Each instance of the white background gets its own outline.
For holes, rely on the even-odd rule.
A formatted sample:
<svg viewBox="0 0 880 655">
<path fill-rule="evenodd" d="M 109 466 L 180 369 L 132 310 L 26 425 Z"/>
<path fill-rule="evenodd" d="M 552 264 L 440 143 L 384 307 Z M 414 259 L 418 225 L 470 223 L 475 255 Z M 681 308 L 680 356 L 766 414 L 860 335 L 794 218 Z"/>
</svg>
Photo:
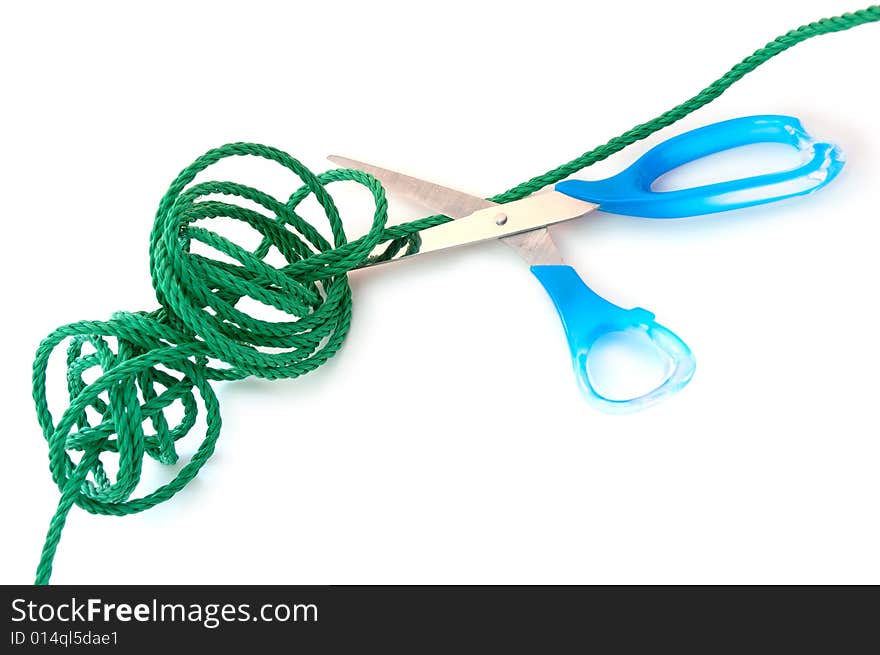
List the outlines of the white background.
<svg viewBox="0 0 880 655">
<path fill-rule="evenodd" d="M 797 115 L 813 134 L 839 142 L 849 159 L 841 178 L 814 197 L 729 214 L 667 223 L 601 214 L 554 229 L 562 252 L 596 290 L 623 306 L 645 305 L 689 343 L 699 360 L 695 380 L 677 397 L 644 413 L 620 417 L 598 414 L 579 397 L 556 312 L 521 260 L 497 243 L 352 275 L 355 323 L 344 348 L 330 363 L 300 380 L 218 384 L 224 423 L 216 455 L 192 484 L 170 502 L 134 517 L 96 517 L 74 507 L 60 545 L 53 583 L 880 583 L 878 379 L 877 298 L 880 185 L 880 24 L 807 42 L 773 60 L 697 114 L 579 175 L 593 180 L 620 170 L 652 144 L 705 123 L 759 112 Z M 148 274 L 147 240 L 156 204 L 177 172 L 209 147 L 240 139 L 284 148 L 318 172 L 331 151 L 371 160 L 477 193 L 490 195 L 561 163 L 688 98 L 771 38 L 808 21 L 862 7 L 860 1 L 737 2 L 446 2 L 221 3 L 26 3 L 0 15 L 0 175 L 3 181 L 3 531 L 0 582 L 30 582 L 57 497 L 30 397 L 30 365 L 38 341 L 58 324 L 156 306 Z M 240 177 L 282 197 L 295 188 L 293 179 L 260 165 Z M 371 216 L 353 199 L 345 216 L 352 238 L 366 231 Z M 168 474 L 149 462 L 142 491 L 148 492 Z M 55 368 L 51 387 L 61 390 L 64 372 Z"/>
</svg>

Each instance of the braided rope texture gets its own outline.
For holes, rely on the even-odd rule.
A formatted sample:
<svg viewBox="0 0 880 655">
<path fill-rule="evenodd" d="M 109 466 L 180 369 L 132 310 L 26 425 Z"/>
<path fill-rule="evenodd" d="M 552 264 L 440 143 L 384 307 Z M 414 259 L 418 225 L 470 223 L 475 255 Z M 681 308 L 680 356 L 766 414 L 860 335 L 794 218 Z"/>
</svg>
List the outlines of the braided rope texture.
<svg viewBox="0 0 880 655">
<path fill-rule="evenodd" d="M 268 146 L 235 142 L 207 152 L 180 173 L 160 202 L 150 240 L 150 271 L 160 308 L 151 312 L 117 312 L 107 321 L 83 321 L 59 327 L 38 345 L 33 369 L 33 393 L 38 421 L 48 445 L 50 470 L 61 497 L 49 527 L 36 575 L 36 584 L 47 584 L 67 514 L 74 504 L 91 513 L 122 516 L 143 511 L 171 498 L 193 479 L 214 451 L 221 424 L 219 404 L 210 382 L 254 376 L 269 379 L 293 378 L 314 370 L 338 352 L 350 327 L 352 300 L 346 273 L 368 261 L 374 249 L 385 244 L 379 260 L 419 247 L 419 231 L 452 220 L 438 215 L 387 228 L 387 205 L 382 184 L 366 173 L 341 168 L 316 175 L 287 153 Z M 491 198 L 498 204 L 520 199 L 603 159 L 673 123 L 715 99 L 738 80 L 774 56 L 807 39 L 880 20 L 880 4 L 807 24 L 776 38 L 688 100 L 571 161 Z M 298 178 L 299 187 L 285 202 L 253 188 L 232 182 L 193 182 L 198 174 L 226 157 L 261 157 L 285 167 Z M 178 462 L 176 444 L 197 424 L 198 395 L 204 408 L 206 426 L 199 448 L 171 481 L 141 498 L 130 498 L 139 484 L 145 454 L 164 465 Z M 340 181 L 356 182 L 371 191 L 375 206 L 372 227 L 362 238 L 348 242 L 338 210 L 326 187 Z M 51 354 L 65 341 L 69 406 L 55 423 L 46 398 L 47 368 Z M 262 240 L 254 251 L 247 250 L 204 226 L 219 217 L 243 222 L 259 234 Z M 300 202 L 313 195 L 330 223 L 332 244 L 296 212 Z M 290 315 L 290 321 L 270 322 L 250 316 L 236 305 L 247 297 Z M 195 241 L 226 255 L 220 260 L 191 251 Z M 279 268 L 264 261 L 273 246 L 288 262 Z M 104 455 L 119 457 L 114 481 L 105 469 Z M 172 406 L 181 417 L 173 426 L 167 417 Z"/>
</svg>

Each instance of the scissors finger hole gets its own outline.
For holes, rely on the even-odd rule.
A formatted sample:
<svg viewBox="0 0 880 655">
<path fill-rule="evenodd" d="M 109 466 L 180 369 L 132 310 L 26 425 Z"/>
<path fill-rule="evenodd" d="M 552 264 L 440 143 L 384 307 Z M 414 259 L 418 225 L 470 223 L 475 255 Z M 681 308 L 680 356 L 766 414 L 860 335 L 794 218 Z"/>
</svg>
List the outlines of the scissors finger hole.
<svg viewBox="0 0 880 655">
<path fill-rule="evenodd" d="M 586 357 L 585 370 L 590 384 L 596 393 L 610 401 L 623 401 L 639 397 L 649 393 L 663 384 L 670 376 L 673 366 L 669 356 L 655 344 L 645 330 L 632 328 L 604 334 L 592 344 Z"/>
<path fill-rule="evenodd" d="M 803 165 L 810 157 L 810 153 L 783 143 L 756 143 L 740 146 L 708 155 L 681 165 L 663 173 L 653 181 L 650 187 L 654 192 L 668 192 L 784 171 L 793 170 Z"/>
</svg>

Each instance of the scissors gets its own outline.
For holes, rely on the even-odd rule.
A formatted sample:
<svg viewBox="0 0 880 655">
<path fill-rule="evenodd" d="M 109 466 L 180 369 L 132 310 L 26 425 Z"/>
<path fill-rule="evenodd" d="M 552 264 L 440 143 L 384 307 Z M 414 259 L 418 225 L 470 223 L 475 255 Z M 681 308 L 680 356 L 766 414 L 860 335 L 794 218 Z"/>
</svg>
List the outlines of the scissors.
<svg viewBox="0 0 880 655">
<path fill-rule="evenodd" d="M 603 411 L 618 413 L 643 409 L 681 390 L 692 379 L 696 361 L 689 347 L 672 331 L 656 322 L 653 313 L 641 308 L 624 309 L 601 297 L 585 284 L 574 268 L 564 263 L 547 226 L 584 216 L 600 208 L 605 212 L 658 219 L 704 215 L 767 203 L 813 192 L 829 183 L 840 171 L 845 161 L 837 146 L 813 140 L 796 118 L 778 115 L 758 115 L 719 122 L 678 135 L 650 149 L 626 170 L 600 181 L 568 180 L 557 183 L 553 190 L 508 203 L 501 204 L 363 162 L 339 156 L 328 157 L 333 163 L 372 174 L 391 192 L 456 220 L 423 230 L 419 249 L 389 262 L 498 237 L 520 254 L 552 299 L 565 331 L 577 380 L 587 400 Z M 655 192 L 651 185 L 662 175 L 686 163 L 733 148 L 760 143 L 786 143 L 802 153 L 804 163 L 794 169 L 672 191 Z M 646 338 L 666 363 L 661 383 L 645 393 L 628 398 L 610 397 L 598 382 L 589 357 L 600 338 L 615 333 L 634 333 Z"/>
</svg>

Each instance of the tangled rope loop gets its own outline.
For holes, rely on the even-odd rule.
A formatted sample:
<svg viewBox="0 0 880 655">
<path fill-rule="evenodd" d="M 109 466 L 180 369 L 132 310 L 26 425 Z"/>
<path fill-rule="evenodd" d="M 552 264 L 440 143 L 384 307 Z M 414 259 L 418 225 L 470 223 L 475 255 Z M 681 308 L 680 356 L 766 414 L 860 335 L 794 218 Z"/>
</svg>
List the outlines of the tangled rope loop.
<svg viewBox="0 0 880 655">
<path fill-rule="evenodd" d="M 49 445 L 51 474 L 63 496 L 51 525 L 38 572 L 38 583 L 47 581 L 65 517 L 73 503 L 92 513 L 122 515 L 143 511 L 171 497 L 192 479 L 212 453 L 220 430 L 219 404 L 209 381 L 240 379 L 251 375 L 271 379 L 295 377 L 315 369 L 338 351 L 350 327 L 352 294 L 345 273 L 364 262 L 380 242 L 394 239 L 381 257 L 391 257 L 403 248 L 416 246 L 419 226 L 386 231 L 387 207 L 383 188 L 374 178 L 360 171 L 336 170 L 316 176 L 293 157 L 275 148 L 238 142 L 208 152 L 179 174 L 161 201 L 150 238 L 151 274 L 161 309 L 150 313 L 115 313 L 110 321 L 73 323 L 56 330 L 39 346 L 34 367 L 34 393 L 39 421 Z M 285 203 L 254 188 L 232 182 L 192 182 L 200 172 L 227 156 L 255 155 L 279 163 L 296 174 L 302 184 Z M 144 455 L 168 465 L 178 461 L 176 445 L 196 425 L 197 393 L 205 406 L 207 427 L 200 448 L 170 482 L 143 497 L 132 499 L 141 476 Z M 348 242 L 337 208 L 325 186 L 345 179 L 369 188 L 376 207 L 370 231 L 357 241 Z M 67 339 L 67 380 L 69 406 L 55 424 L 46 399 L 46 374 L 51 353 Z M 251 252 L 210 228 L 211 222 L 221 218 L 242 222 L 258 233 L 260 245 Z M 331 226 L 332 244 L 296 212 L 299 204 L 311 194 L 316 198 Z M 290 320 L 272 322 L 253 317 L 238 306 L 244 297 L 289 314 Z M 107 453 L 118 455 L 118 469 L 113 482 L 101 457 Z M 274 246 L 287 264 L 277 268 L 264 259 Z M 176 406 L 181 417 L 173 426 L 167 410 Z M 198 254 L 193 244 L 223 257 Z"/>
</svg>

